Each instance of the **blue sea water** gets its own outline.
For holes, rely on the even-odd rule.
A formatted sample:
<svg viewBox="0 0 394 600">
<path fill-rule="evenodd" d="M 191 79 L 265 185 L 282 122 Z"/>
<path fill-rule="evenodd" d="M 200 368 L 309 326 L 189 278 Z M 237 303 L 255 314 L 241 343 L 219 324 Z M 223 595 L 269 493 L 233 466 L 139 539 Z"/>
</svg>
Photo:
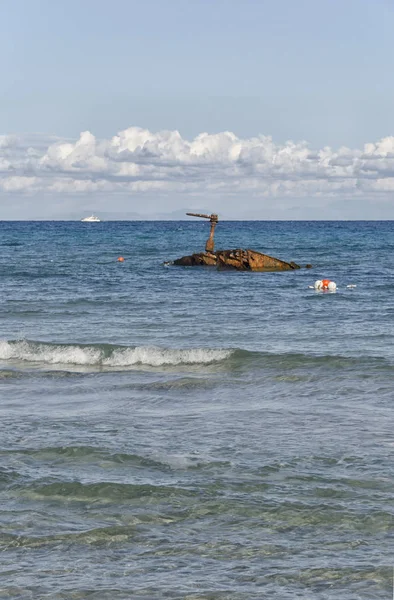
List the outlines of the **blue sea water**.
<svg viewBox="0 0 394 600">
<path fill-rule="evenodd" d="M 215 236 L 217 248 L 250 248 L 313 268 L 281 273 L 255 273 L 166 266 L 162 263 L 203 249 L 209 228 L 207 222 L 0 222 L 0 418 L 0 599 L 186 599 L 190 600 L 317 599 L 391 599 L 393 586 L 394 492 L 393 376 L 394 372 L 393 222 L 219 222 Z M 308 287 L 324 276 L 337 282 L 337 293 L 318 293 Z"/>
</svg>

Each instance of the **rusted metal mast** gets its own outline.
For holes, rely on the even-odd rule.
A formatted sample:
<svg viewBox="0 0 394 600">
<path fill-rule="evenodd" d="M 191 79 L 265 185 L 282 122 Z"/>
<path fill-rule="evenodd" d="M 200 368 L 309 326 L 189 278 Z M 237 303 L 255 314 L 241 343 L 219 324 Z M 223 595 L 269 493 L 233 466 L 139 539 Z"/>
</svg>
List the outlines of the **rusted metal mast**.
<svg viewBox="0 0 394 600">
<path fill-rule="evenodd" d="M 218 214 L 205 215 L 207 214 L 190 213 L 186 213 L 187 215 L 196 217 L 205 218 L 210 220 L 210 234 L 205 246 L 205 251 L 207 252 L 214 253 L 214 234 L 216 225 L 218 222 Z"/>
</svg>

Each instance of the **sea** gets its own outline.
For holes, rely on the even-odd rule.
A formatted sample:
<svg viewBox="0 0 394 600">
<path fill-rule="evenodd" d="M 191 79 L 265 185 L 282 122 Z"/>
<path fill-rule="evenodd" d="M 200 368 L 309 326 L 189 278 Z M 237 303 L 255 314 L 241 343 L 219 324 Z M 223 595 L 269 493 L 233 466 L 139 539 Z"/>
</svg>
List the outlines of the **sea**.
<svg viewBox="0 0 394 600">
<path fill-rule="evenodd" d="M 393 598 L 394 534 L 394 267 L 394 222 L 219 221 L 216 231 L 216 248 L 249 248 L 312 268 L 272 273 L 218 271 L 214 268 L 187 268 L 170 265 L 175 258 L 203 250 L 209 231 L 208 221 L 49 222 L 0 222 L 0 599 L 182 600 L 360 600 Z M 336 293 L 314 291 L 314 282 L 325 277 L 337 283 Z"/>
</svg>

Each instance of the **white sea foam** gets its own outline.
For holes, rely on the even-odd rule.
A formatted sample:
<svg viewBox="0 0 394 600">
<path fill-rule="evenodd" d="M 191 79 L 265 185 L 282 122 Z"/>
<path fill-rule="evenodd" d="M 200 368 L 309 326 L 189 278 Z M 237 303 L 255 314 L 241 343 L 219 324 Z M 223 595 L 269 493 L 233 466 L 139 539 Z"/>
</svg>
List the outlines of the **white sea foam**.
<svg viewBox="0 0 394 600">
<path fill-rule="evenodd" d="M 50 364 L 64 364 L 90 366 L 117 367 L 126 367 L 136 365 L 158 366 L 188 364 L 205 364 L 226 359 L 232 354 L 232 350 L 203 348 L 185 349 L 170 349 L 155 347 L 119 347 L 107 350 L 96 346 L 58 345 L 27 341 L 21 341 L 11 342 L 2 340 L 0 344 L 0 360 L 12 360 Z"/>
<path fill-rule="evenodd" d="M 98 364 L 101 357 L 101 351 L 93 347 L 63 346 L 37 343 L 26 341 L 11 342 L 5 341 L 0 341 L 0 359 L 7 360 L 14 360 L 33 362 L 40 362 L 48 364 L 67 364 L 90 365 Z"/>
<path fill-rule="evenodd" d="M 134 348 L 116 349 L 110 357 L 104 359 L 102 364 L 112 366 L 125 366 L 137 364 L 143 364 L 155 366 L 167 365 L 209 363 L 227 358 L 232 352 L 228 350 L 202 349 L 197 348 L 193 349 L 168 349 L 153 347 L 138 347 Z"/>
</svg>

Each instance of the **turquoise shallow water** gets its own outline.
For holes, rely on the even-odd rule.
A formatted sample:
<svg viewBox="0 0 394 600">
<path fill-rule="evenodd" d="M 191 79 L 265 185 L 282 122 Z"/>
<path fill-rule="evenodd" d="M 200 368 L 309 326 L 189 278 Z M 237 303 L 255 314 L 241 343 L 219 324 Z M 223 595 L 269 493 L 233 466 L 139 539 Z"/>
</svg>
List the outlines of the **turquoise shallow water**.
<svg viewBox="0 0 394 600">
<path fill-rule="evenodd" d="M 163 262 L 202 249 L 208 234 L 208 223 L 186 222 L 110 222 L 106 223 L 36 222 L 0 222 L 0 273 L 2 285 L 0 323 L 0 598 L 195 599 L 244 600 L 266 598 L 345 599 L 391 598 L 394 530 L 393 342 L 394 222 L 219 222 L 216 235 L 217 247 L 249 247 L 300 264 L 312 263 L 313 269 L 282 273 L 243 273 L 164 267 Z M 323 276 L 337 281 L 338 293 L 326 295 L 307 288 Z"/>
</svg>

